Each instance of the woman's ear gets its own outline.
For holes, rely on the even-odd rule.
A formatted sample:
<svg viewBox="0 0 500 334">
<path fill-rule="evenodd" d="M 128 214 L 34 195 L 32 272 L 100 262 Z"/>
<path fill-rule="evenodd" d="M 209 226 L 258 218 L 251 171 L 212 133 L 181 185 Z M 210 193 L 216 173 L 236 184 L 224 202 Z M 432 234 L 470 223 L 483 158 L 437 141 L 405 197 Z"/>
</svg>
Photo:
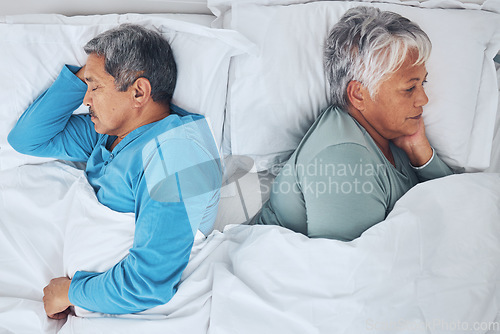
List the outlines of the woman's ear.
<svg viewBox="0 0 500 334">
<path fill-rule="evenodd" d="M 354 81 L 350 81 L 347 87 L 347 96 L 350 103 L 353 107 L 360 111 L 362 111 L 365 109 L 365 105 L 364 92 L 365 91 L 364 87 L 361 82 L 352 80 Z"/>
<path fill-rule="evenodd" d="M 137 106 L 141 106 L 148 101 L 151 97 L 151 85 L 148 79 L 142 77 L 137 79 L 131 87 L 131 93 L 133 94 L 133 98 L 137 105 Z"/>
</svg>

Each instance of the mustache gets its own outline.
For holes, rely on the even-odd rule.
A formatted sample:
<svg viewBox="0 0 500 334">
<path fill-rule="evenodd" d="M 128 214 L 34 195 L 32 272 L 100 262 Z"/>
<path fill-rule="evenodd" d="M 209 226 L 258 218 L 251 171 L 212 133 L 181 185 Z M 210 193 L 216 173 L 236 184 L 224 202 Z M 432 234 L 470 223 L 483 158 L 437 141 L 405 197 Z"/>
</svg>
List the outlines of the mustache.
<svg viewBox="0 0 500 334">
<path fill-rule="evenodd" d="M 89 115 L 92 117 L 97 117 L 94 111 L 90 106 L 89 108 Z"/>
</svg>

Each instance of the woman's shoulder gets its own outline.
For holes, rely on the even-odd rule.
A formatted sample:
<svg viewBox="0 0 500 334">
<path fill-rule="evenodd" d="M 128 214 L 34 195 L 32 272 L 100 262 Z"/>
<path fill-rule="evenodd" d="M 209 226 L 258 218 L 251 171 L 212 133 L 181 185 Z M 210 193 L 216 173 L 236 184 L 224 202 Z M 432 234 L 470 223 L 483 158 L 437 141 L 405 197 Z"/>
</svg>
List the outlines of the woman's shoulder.
<svg viewBox="0 0 500 334">
<path fill-rule="evenodd" d="M 332 106 L 323 111 L 316 120 L 304 137 L 297 149 L 297 153 L 301 155 L 305 160 L 309 160 L 324 150 L 333 148 L 341 150 L 356 147 L 362 151 L 369 151 L 370 144 L 367 140 L 365 132 L 353 118 L 345 111 L 339 108 Z"/>
</svg>

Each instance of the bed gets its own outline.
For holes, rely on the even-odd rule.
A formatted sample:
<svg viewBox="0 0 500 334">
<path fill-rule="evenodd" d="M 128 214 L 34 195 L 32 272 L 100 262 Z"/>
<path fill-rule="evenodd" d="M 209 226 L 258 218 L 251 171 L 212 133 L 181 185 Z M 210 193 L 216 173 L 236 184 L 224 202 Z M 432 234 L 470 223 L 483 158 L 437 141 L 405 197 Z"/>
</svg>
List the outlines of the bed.
<svg viewBox="0 0 500 334">
<path fill-rule="evenodd" d="M 71 16 L 56 14 L 6 15 L 0 17 L 0 255 L 0 333 L 437 333 L 494 333 L 500 331 L 500 6 L 497 0 L 388 0 L 384 1 L 228 0 L 207 0 L 207 14 L 162 12 L 160 5 L 154 14 L 110 14 Z M 120 316 L 89 312 L 76 307 L 67 320 L 49 320 L 43 310 L 42 289 L 53 277 L 71 276 L 78 270 L 103 271 L 127 255 L 134 236 L 134 214 L 118 213 L 100 204 L 86 179 L 82 165 L 58 160 L 36 158 L 19 154 L 8 145 L 7 136 L 20 114 L 55 78 L 63 64 L 84 65 L 86 57 L 81 46 L 94 35 L 126 21 L 157 29 L 170 41 L 180 72 L 173 100 L 179 107 L 206 115 L 225 163 L 224 183 L 215 229 L 207 238 L 197 238 L 175 297 L 168 303 L 140 313 Z M 350 243 L 324 239 L 312 239 L 277 226 L 250 226 L 246 224 L 268 198 L 271 182 L 318 114 L 328 106 L 326 82 L 322 69 L 321 48 L 326 33 L 347 9 L 359 5 L 395 11 L 417 22 L 429 36 L 434 46 L 427 67 L 430 76 L 427 91 L 430 101 L 424 113 L 428 136 L 437 153 L 456 171 L 455 175 L 419 184 L 401 198 L 387 218 Z M 85 113 L 83 106 L 74 112 Z"/>
</svg>

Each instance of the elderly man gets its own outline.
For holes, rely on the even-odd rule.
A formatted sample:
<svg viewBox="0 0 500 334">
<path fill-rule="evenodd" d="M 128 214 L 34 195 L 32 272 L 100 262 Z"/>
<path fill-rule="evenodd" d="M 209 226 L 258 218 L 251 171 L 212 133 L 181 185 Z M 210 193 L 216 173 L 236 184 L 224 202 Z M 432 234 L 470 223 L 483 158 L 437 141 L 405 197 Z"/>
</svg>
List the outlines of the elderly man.
<svg viewBox="0 0 500 334">
<path fill-rule="evenodd" d="M 216 217 L 221 179 L 221 169 L 218 151 L 204 116 L 188 113 L 170 103 L 175 86 L 177 69 L 170 46 L 160 34 L 136 25 L 127 24 L 102 33 L 87 43 L 84 48 L 89 57 L 84 67 L 65 66 L 56 81 L 23 114 L 8 138 L 11 145 L 20 152 L 31 155 L 86 162 L 86 174 L 101 203 L 118 212 L 134 212 L 136 222 L 134 242 L 127 256 L 107 271 L 102 273 L 78 271 L 71 280 L 65 277 L 54 278 L 44 290 L 44 307 L 48 316 L 59 320 L 67 316 L 70 306 L 75 305 L 88 310 L 112 314 L 134 313 L 168 302 L 175 293 L 182 273 L 187 264 L 196 233 L 209 233 Z M 71 115 L 83 102 L 89 109 L 89 115 Z"/>
</svg>

